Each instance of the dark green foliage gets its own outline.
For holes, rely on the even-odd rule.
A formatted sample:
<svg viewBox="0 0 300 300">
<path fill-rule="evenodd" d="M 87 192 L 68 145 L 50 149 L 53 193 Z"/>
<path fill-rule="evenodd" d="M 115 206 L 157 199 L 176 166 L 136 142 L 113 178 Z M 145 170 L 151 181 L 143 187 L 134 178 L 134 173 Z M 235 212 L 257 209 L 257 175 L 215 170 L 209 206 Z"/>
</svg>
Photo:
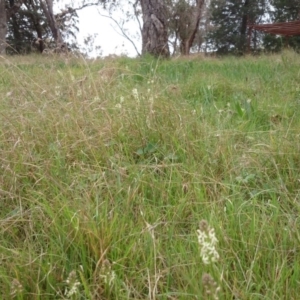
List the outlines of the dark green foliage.
<svg viewBox="0 0 300 300">
<path fill-rule="evenodd" d="M 55 44 L 53 40 L 52 34 L 49 23 L 41 7 L 40 1 L 29 1 L 25 0 L 24 3 L 17 12 L 11 16 L 7 23 L 8 31 L 6 40 L 8 44 L 7 51 L 8 54 L 27 54 L 33 52 L 42 52 L 46 48 L 54 48 Z M 78 30 L 77 26 L 78 18 L 76 11 L 68 9 L 62 13 L 54 15 L 64 38 L 72 37 L 75 38 L 75 34 Z M 6 8 L 9 9 L 10 5 L 10 1 L 6 0 Z M 74 44 L 71 48 L 76 48 Z"/>
<path fill-rule="evenodd" d="M 295 0 L 261 0 L 257 1 L 251 0 L 236 1 L 230 0 L 225 1 L 217 0 L 212 0 L 210 9 L 211 11 L 211 20 L 214 27 L 208 36 L 208 40 L 209 46 L 221 54 L 233 53 L 234 54 L 244 54 L 248 49 L 248 32 L 249 34 L 248 24 L 254 24 L 284 22 L 293 21 L 299 19 L 300 6 L 300 2 Z M 256 53 L 262 51 L 277 52 L 288 46 L 294 49 L 299 49 L 300 43 L 299 37 L 289 37 L 273 35 L 268 34 L 253 30 L 250 43 L 252 51 Z"/>
<path fill-rule="evenodd" d="M 270 0 L 271 4 L 274 8 L 271 15 L 273 20 L 279 22 L 284 22 L 293 21 L 297 19 L 299 19 L 300 15 L 299 16 L 300 8 L 300 2 L 297 0 Z"/>
<path fill-rule="evenodd" d="M 208 42 L 210 46 L 216 49 L 218 53 L 223 54 L 229 53 L 242 54 L 247 50 L 247 24 L 252 23 L 259 23 L 266 11 L 267 7 L 266 1 L 262 0 L 257 1 L 251 0 L 238 1 L 230 0 L 228 1 L 212 0 L 210 8 L 211 12 L 211 21 L 214 27 L 212 31 L 208 36 Z M 255 37 L 257 40 L 258 36 Z"/>
<path fill-rule="evenodd" d="M 46 18 L 42 13 L 41 8 L 38 2 L 31 2 L 29 1 L 24 3 L 24 4 L 17 13 L 12 16 L 8 21 L 8 29 L 7 42 L 9 46 L 6 51 L 10 54 L 24 54 L 29 53 L 34 49 L 42 52 L 44 48 L 43 43 L 36 42 L 37 38 L 43 39 L 48 37 L 50 33 L 49 29 L 47 25 Z"/>
<path fill-rule="evenodd" d="M 272 22 L 288 22 L 298 20 L 300 19 L 300 2 L 297 0 L 270 0 L 271 4 L 274 8 L 274 9 L 270 14 Z M 266 35 L 263 41 L 264 42 L 264 46 L 267 51 L 274 51 L 276 52 L 280 50 L 285 47 L 290 47 L 298 51 L 300 47 L 300 36 L 293 36 L 289 37 L 270 35 Z"/>
</svg>

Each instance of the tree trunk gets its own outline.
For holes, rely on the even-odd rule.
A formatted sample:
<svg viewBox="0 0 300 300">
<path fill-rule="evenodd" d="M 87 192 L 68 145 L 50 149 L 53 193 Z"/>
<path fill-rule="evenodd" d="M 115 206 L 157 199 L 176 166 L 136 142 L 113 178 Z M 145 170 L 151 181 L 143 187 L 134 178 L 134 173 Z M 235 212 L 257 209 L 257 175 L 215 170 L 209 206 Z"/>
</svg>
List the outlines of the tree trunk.
<svg viewBox="0 0 300 300">
<path fill-rule="evenodd" d="M 249 4 L 249 0 L 245 0 L 243 7 L 243 13 L 241 22 L 240 35 L 240 42 L 238 46 L 238 48 L 241 54 L 245 52 L 246 44 L 246 35 L 248 19 L 248 15 L 249 11 L 248 12 Z"/>
<path fill-rule="evenodd" d="M 37 39 L 35 41 L 35 49 L 36 47 L 41 54 L 43 52 L 45 48 L 45 44 L 43 38 L 43 31 L 42 26 L 39 19 L 38 14 L 38 8 L 35 4 L 31 6 L 32 7 L 26 5 L 27 9 L 32 11 L 33 12 L 30 16 L 31 19 L 35 30 L 37 35 Z"/>
<path fill-rule="evenodd" d="M 5 0 L 0 0 L 0 55 L 4 55 L 5 54 L 6 46 L 6 40 L 7 26 L 7 22 L 5 4 Z"/>
<path fill-rule="evenodd" d="M 142 35 L 142 54 L 146 54 L 148 53 L 156 57 L 162 56 L 166 58 L 170 56 L 169 48 L 168 44 L 167 23 L 167 15 L 165 6 L 162 0 L 140 0 L 142 9 L 143 20 Z"/>
<path fill-rule="evenodd" d="M 15 14 L 13 16 L 12 14 L 11 20 L 12 28 L 14 39 L 16 42 L 14 46 L 14 51 L 16 51 L 16 53 L 21 53 L 21 41 L 22 41 L 21 37 L 20 28 L 17 23 L 17 18 Z"/>
<path fill-rule="evenodd" d="M 40 2 L 44 13 L 46 17 L 48 22 L 54 39 L 56 43 L 56 47 L 60 49 L 63 45 L 64 44 L 62 36 L 57 24 L 53 11 L 53 0 L 41 0 Z"/>
<path fill-rule="evenodd" d="M 192 47 L 199 25 L 203 9 L 203 5 L 205 4 L 205 0 L 197 0 L 196 2 L 196 6 L 190 6 L 184 2 L 183 6 L 184 4 L 185 9 L 181 12 L 183 14 L 179 14 L 180 20 L 180 27 L 179 33 L 181 41 L 180 44 L 180 51 L 182 55 L 189 55 L 191 47 Z"/>
</svg>

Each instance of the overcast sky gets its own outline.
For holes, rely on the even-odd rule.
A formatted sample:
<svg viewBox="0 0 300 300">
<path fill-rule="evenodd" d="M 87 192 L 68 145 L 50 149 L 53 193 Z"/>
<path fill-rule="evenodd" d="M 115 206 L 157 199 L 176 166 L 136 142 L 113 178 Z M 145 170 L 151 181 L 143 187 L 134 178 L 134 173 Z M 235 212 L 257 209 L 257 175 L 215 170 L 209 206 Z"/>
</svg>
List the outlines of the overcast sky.
<svg viewBox="0 0 300 300">
<path fill-rule="evenodd" d="M 78 42 L 82 44 L 85 37 L 96 34 L 95 45 L 101 46 L 102 54 L 104 56 L 111 54 L 126 54 L 130 56 L 136 56 L 137 54 L 133 46 L 127 39 L 122 36 L 119 28 L 113 21 L 100 15 L 99 12 L 104 15 L 108 15 L 108 12 L 99 7 L 93 6 L 92 7 L 88 7 L 78 11 L 79 19 L 79 25 Z M 141 47 L 141 41 L 133 37 L 138 35 L 138 23 L 135 21 L 131 21 L 125 25 L 125 27 L 134 40 L 139 52 Z M 121 22 L 124 17 L 124 13 L 128 8 L 125 3 L 122 8 L 114 12 L 113 16 L 116 20 Z M 65 5 L 73 7 L 79 7 L 75 4 L 72 5 L 70 0 L 62 0 L 57 4 L 55 6 L 55 12 L 59 12 Z M 118 2 L 126 3 L 129 1 L 119 0 Z M 92 57 L 96 53 L 91 53 Z"/>
</svg>

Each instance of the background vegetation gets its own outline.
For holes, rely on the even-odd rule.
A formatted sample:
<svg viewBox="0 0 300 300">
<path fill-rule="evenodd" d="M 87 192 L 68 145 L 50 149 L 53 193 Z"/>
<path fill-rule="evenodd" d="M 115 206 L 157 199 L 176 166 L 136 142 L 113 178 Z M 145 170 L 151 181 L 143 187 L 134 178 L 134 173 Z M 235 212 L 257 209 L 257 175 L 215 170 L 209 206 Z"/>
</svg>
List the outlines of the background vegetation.
<svg viewBox="0 0 300 300">
<path fill-rule="evenodd" d="M 300 19 L 300 0 L 244 0 L 240 1 L 230 0 L 167 0 L 163 1 L 135 0 L 100 0 L 96 1 L 82 0 L 71 2 L 65 1 L 65 8 L 58 11 L 59 0 L 0 0 L 0 55 L 5 53 L 13 55 L 26 54 L 33 52 L 63 52 L 72 51 L 87 55 L 101 55 L 101 45 L 95 45 L 95 36 L 89 35 L 84 38 L 84 45 L 78 45 L 77 37 L 79 30 L 79 21 L 78 12 L 92 5 L 96 9 L 104 9 L 105 13 L 99 14 L 99 18 L 108 17 L 127 40 L 134 45 L 137 56 L 147 54 L 164 57 L 175 56 L 179 54 L 186 55 L 197 52 L 216 52 L 220 54 L 240 55 L 245 53 L 278 52 L 288 46 L 299 52 L 300 40 L 299 36 L 288 36 L 263 33 L 254 29 L 250 37 L 249 25 L 258 24 L 296 21 Z M 99 25 L 99 32 L 107 30 Z M 112 41 L 101 41 L 102 45 Z M 137 42 L 141 42 L 141 47 L 136 46 Z M 127 23 L 131 21 L 131 28 Z M 141 54 L 138 48 L 142 48 Z"/>
<path fill-rule="evenodd" d="M 299 214 L 300 180 L 299 135 L 300 90 L 299 55 L 285 51 L 281 56 L 213 59 L 196 57 L 165 61 L 149 58 L 88 61 L 63 57 L 55 59 L 35 56 L 2 58 L 0 66 L 0 167 L 0 288 L 3 299 L 273 299 L 298 299 L 300 288 Z"/>
<path fill-rule="evenodd" d="M 220 0 L 210 0 L 210 19 L 212 26 L 206 33 L 208 48 L 213 48 L 220 54 L 233 54 L 240 55 L 249 52 L 255 53 L 266 52 L 278 52 L 288 46 L 299 52 L 300 40 L 299 35 L 289 36 L 270 34 L 254 30 L 251 35 L 250 45 L 248 46 L 249 30 L 249 25 L 252 24 L 287 22 L 299 20 L 300 3 L 296 0 L 246 0 L 240 1 L 228 0 L 224 1 Z"/>
</svg>

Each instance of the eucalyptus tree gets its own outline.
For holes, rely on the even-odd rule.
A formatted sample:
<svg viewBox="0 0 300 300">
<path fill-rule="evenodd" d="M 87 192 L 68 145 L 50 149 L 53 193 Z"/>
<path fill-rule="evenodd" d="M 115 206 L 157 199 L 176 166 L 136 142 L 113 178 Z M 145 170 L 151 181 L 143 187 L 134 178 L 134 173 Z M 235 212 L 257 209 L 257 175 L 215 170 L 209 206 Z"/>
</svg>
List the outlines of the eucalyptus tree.
<svg viewBox="0 0 300 300">
<path fill-rule="evenodd" d="M 201 19 L 203 19 L 207 1 L 203 0 L 178 0 L 173 2 L 171 8 L 171 16 L 169 22 L 169 31 L 171 35 L 176 41 L 178 40 L 180 45 L 179 48 L 181 54 L 185 55 L 189 54 L 195 40 L 196 36 L 200 32 L 199 27 Z"/>
<path fill-rule="evenodd" d="M 143 26 L 142 29 L 142 54 L 146 54 L 148 53 L 155 56 L 169 57 L 170 53 L 168 43 L 167 17 L 167 8 L 163 0 L 140 0 L 140 3 L 142 11 Z"/>
<path fill-rule="evenodd" d="M 71 2 L 63 9 L 58 13 L 54 13 L 55 0 L 0 0 L 0 53 L 4 53 L 7 47 L 8 52 L 17 53 L 29 52 L 33 45 L 42 52 L 46 46 L 44 41 L 51 40 L 51 46 L 57 49 L 66 48 L 66 41 L 71 36 L 75 37 L 78 30 L 78 18 L 77 11 L 88 6 L 104 5 L 109 1 L 103 0 L 78 0 L 78 7 L 73 7 Z M 116 1 L 110 0 L 110 4 Z M 74 42 L 73 46 L 76 46 Z"/>
<path fill-rule="evenodd" d="M 111 15 L 106 17 L 111 18 L 118 27 L 124 37 L 130 42 L 134 44 L 132 37 L 124 27 L 127 21 L 132 19 L 132 14 L 136 18 L 142 42 L 142 54 L 149 54 L 156 56 L 169 57 L 170 53 L 169 46 L 173 46 L 173 53 L 181 52 L 181 54 L 189 54 L 191 48 L 194 44 L 196 36 L 199 35 L 200 22 L 205 14 L 207 4 L 210 0 L 129 0 L 126 5 L 120 0 L 116 6 L 122 7 L 126 6 L 127 10 L 123 10 L 123 18 L 119 21 Z M 134 45 L 138 55 L 137 47 Z M 132 8 L 131 13 L 128 11 Z"/>
<path fill-rule="evenodd" d="M 1 51 L 5 50 L 5 42 L 11 45 L 10 49 L 18 53 L 31 51 L 31 41 L 35 40 L 34 44 L 41 52 L 45 47 L 44 41 L 48 39 L 52 40 L 54 45 L 59 48 L 63 45 L 67 37 L 71 36 L 75 36 L 77 28 L 77 11 L 87 6 L 94 5 L 101 5 L 105 8 L 110 9 L 115 6 L 125 5 L 123 1 L 107 0 L 94 0 L 95 2 L 87 2 L 92 0 L 78 0 L 79 7 L 75 8 L 69 6 L 57 14 L 53 13 L 54 0 L 0 0 L 0 33 Z M 199 25 L 203 16 L 203 12 L 209 0 L 131 0 L 126 3 L 134 7 L 133 13 L 139 22 L 139 28 L 141 33 L 142 47 L 142 54 L 150 54 L 157 57 L 160 56 L 166 58 L 170 56 L 169 44 L 173 42 L 175 48 L 178 40 L 180 46 L 179 49 L 182 54 L 188 54 L 195 41 L 197 34 L 199 35 Z M 130 40 L 129 35 L 126 36 Z M 72 22 L 70 26 L 70 19 Z"/>
</svg>

